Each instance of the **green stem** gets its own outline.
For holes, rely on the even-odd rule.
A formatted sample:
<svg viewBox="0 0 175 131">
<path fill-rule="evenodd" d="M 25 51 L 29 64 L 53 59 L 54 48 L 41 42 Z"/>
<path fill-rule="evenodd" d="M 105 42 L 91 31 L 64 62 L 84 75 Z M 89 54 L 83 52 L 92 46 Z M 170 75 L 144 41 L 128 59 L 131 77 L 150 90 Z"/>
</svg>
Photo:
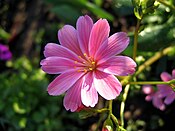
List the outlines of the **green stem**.
<svg viewBox="0 0 175 131">
<path fill-rule="evenodd" d="M 106 108 L 103 108 L 101 109 L 94 110 L 98 113 L 102 113 L 107 112 L 110 110 Z"/>
<path fill-rule="evenodd" d="M 117 119 L 112 113 L 112 106 L 113 100 L 110 100 L 109 103 L 109 112 L 108 119 L 110 119 L 111 118 L 116 126 L 118 130 L 119 128 L 119 124 Z"/>
<path fill-rule="evenodd" d="M 175 6 L 170 4 L 164 0 L 157 0 L 158 2 L 168 7 L 173 10 L 175 10 Z"/>
<path fill-rule="evenodd" d="M 112 115 L 112 106 L 113 100 L 110 100 L 109 103 L 109 118 L 111 113 Z"/>
<path fill-rule="evenodd" d="M 135 74 L 133 75 L 136 76 L 142 72 L 145 68 L 151 65 L 156 61 L 160 59 L 162 57 L 168 54 L 169 53 L 174 51 L 175 50 L 175 46 L 170 46 L 166 48 L 161 51 L 160 51 L 156 53 L 155 54 L 155 55 L 148 59 L 146 62 L 139 66 Z M 128 84 L 130 79 L 134 77 L 132 76 L 126 76 L 121 82 L 122 85 L 124 85 Z"/>
<path fill-rule="evenodd" d="M 117 128 L 118 130 L 119 128 L 119 124 L 117 118 L 112 114 L 110 114 L 111 119 L 112 119 L 115 124 Z"/>
<path fill-rule="evenodd" d="M 101 124 L 104 118 L 104 114 L 105 115 L 103 112 L 101 115 L 100 113 L 100 117 L 97 124 L 95 131 L 98 131 Z"/>
<path fill-rule="evenodd" d="M 120 117 L 121 123 L 121 127 L 124 127 L 124 114 L 125 102 L 127 98 L 128 93 L 130 88 L 130 86 L 131 85 L 127 84 L 124 90 L 124 92 L 121 104 L 120 109 Z"/>
<path fill-rule="evenodd" d="M 146 61 L 146 62 L 139 66 L 138 70 L 136 71 L 135 76 L 136 76 L 142 72 L 145 68 L 151 65 L 156 61 L 160 59 L 162 57 L 173 51 L 174 51 L 175 47 L 175 46 L 170 46 L 166 48 L 161 51 L 158 52 L 153 56 Z"/>
<path fill-rule="evenodd" d="M 129 82 L 130 85 L 156 85 L 160 84 L 169 85 L 175 92 L 175 79 L 173 79 L 171 80 L 166 82 L 162 81 L 143 81 L 137 82 L 139 81 L 133 82 Z"/>
<path fill-rule="evenodd" d="M 129 84 L 134 85 L 153 85 L 162 84 L 169 85 L 169 82 L 157 81 L 142 81 L 144 82 L 140 81 L 141 82 L 136 81 L 138 82 L 129 82 Z"/>
<path fill-rule="evenodd" d="M 137 19 L 137 22 L 134 35 L 134 40 L 133 53 L 133 59 L 135 60 L 137 53 L 138 37 L 140 24 L 142 19 L 141 17 L 141 19 Z"/>
<path fill-rule="evenodd" d="M 151 65 L 156 61 L 160 59 L 162 57 L 170 53 L 170 52 L 174 52 L 175 48 L 175 46 L 171 45 L 173 46 L 170 46 L 156 53 L 155 54 L 155 55 L 148 59 L 146 62 L 139 66 L 135 74 L 133 75 L 136 76 L 142 72 L 144 69 L 145 71 L 145 68 Z M 123 86 L 127 84 L 128 84 L 130 79 L 134 77 L 132 76 L 126 76 L 121 82 L 121 83 Z"/>
<path fill-rule="evenodd" d="M 101 108 L 103 109 L 98 109 L 94 111 L 100 114 L 100 119 L 98 121 L 97 126 L 95 130 L 95 131 L 99 131 L 98 130 L 100 126 L 100 125 L 104 119 L 105 115 L 105 113 L 109 113 L 111 111 L 107 108 Z"/>
</svg>

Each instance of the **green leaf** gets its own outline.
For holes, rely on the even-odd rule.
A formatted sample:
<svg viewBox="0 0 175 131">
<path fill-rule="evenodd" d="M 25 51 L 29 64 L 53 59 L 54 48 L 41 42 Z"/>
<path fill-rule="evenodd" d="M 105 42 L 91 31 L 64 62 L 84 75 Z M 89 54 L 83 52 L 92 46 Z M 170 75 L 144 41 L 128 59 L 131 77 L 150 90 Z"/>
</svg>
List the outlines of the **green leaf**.
<svg viewBox="0 0 175 131">
<path fill-rule="evenodd" d="M 59 5 L 61 6 L 56 6 L 51 9 L 52 12 L 54 13 L 61 19 L 65 22 L 68 23 L 75 23 L 77 19 L 80 15 L 80 14 L 77 9 L 70 7 L 72 6 L 66 5 Z"/>
<path fill-rule="evenodd" d="M 86 2 L 85 5 L 87 9 L 96 15 L 101 18 L 105 18 L 111 21 L 115 20 L 114 19 L 114 16 L 101 8 L 92 3 L 88 2 Z"/>
<path fill-rule="evenodd" d="M 89 2 L 86 0 L 61 0 L 57 1 L 53 0 L 45 0 L 48 2 L 55 5 L 57 7 L 52 7 L 54 8 L 59 7 L 64 5 L 65 6 L 65 4 L 67 6 L 73 10 L 82 11 L 80 10 L 86 9 L 91 12 L 97 16 L 101 18 L 105 18 L 111 21 L 115 20 L 114 19 L 114 16 L 106 11 L 102 8 L 101 8 L 95 4 L 91 2 Z M 56 13 L 60 16 L 62 16 L 62 17 L 66 15 L 67 17 L 67 15 L 70 16 L 69 20 L 71 18 L 74 16 L 71 17 L 71 13 L 70 15 L 68 12 L 64 12 L 64 11 L 65 9 L 64 9 L 65 7 L 64 6 L 63 11 L 62 9 L 55 9 L 58 10 L 54 12 Z M 66 8 L 66 10 L 66 11 L 70 11 L 70 9 L 67 9 L 67 7 Z M 58 11 L 59 13 L 56 12 Z M 63 14 L 60 14 L 61 13 Z"/>
<path fill-rule="evenodd" d="M 131 0 L 116 0 L 118 1 L 114 1 L 112 7 L 113 10 L 116 15 L 117 13 L 117 16 L 120 16 L 133 15 L 133 8 L 134 10 Z"/>
<path fill-rule="evenodd" d="M 144 30 L 140 32 L 138 39 L 138 51 L 157 51 L 166 47 L 169 46 L 175 42 L 175 35 L 174 37 L 175 29 L 175 25 L 174 20 L 171 22 L 160 25 L 148 25 Z M 133 43 L 133 39 L 134 37 L 132 36 L 130 41 Z"/>
<path fill-rule="evenodd" d="M 0 28 L 0 38 L 6 40 L 8 40 L 10 38 L 10 34 L 5 31 L 4 29 Z"/>
<path fill-rule="evenodd" d="M 137 18 L 140 19 L 142 18 L 142 14 L 139 8 L 137 7 L 135 8 L 134 9 L 134 13 Z"/>
<path fill-rule="evenodd" d="M 145 50 L 157 51 L 161 49 L 161 48 L 165 48 L 165 47 L 170 45 L 173 42 L 175 42 L 174 35 L 175 27 L 175 23 L 173 23 L 169 25 L 164 25 L 162 26 L 160 25 L 152 27 L 154 26 L 147 27 L 143 32 L 142 31 L 140 36 L 139 34 L 138 44 L 139 42 L 138 48 L 139 50 L 143 50 L 147 51 Z"/>
<path fill-rule="evenodd" d="M 104 121 L 103 125 L 103 129 L 101 130 L 114 131 L 114 126 L 112 120 L 109 118 L 108 118 Z"/>
<path fill-rule="evenodd" d="M 101 6 L 103 2 L 103 0 L 94 0 L 94 2 L 97 6 L 101 7 Z"/>
</svg>

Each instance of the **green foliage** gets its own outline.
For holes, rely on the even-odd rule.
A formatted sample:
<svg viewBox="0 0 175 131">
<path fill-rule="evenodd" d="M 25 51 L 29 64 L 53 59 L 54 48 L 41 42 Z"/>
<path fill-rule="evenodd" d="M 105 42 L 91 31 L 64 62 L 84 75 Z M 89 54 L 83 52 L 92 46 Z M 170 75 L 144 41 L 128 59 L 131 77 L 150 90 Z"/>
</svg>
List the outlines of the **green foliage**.
<svg viewBox="0 0 175 131">
<path fill-rule="evenodd" d="M 86 0 L 54 0 L 45 0 L 46 2 L 51 4 L 54 7 L 50 10 L 52 11 L 61 19 L 65 22 L 74 24 L 75 23 L 77 19 L 76 17 L 80 16 L 84 10 L 87 10 L 91 12 L 95 15 L 101 18 L 105 18 L 111 21 L 114 20 L 114 16 L 106 11 L 102 8 L 100 6 L 102 2 L 103 1 L 98 1 L 96 0 L 95 3 L 90 2 Z M 99 5 L 96 5 L 97 4 Z"/>
<path fill-rule="evenodd" d="M 158 6 L 160 7 L 153 13 L 155 14 L 148 15 L 144 17 L 143 16 L 142 24 L 139 35 L 138 40 L 138 52 L 144 53 L 143 52 L 143 51 L 147 51 L 152 52 L 158 51 L 166 47 L 174 44 L 175 42 L 175 35 L 174 37 L 175 29 L 175 18 L 173 13 L 172 12 L 168 12 L 166 11 L 166 7 L 162 6 Z M 134 38 L 132 33 L 131 35 L 130 33 L 130 42 L 132 43 L 128 49 L 126 50 L 128 51 L 132 51 L 131 49 L 133 45 L 132 46 Z M 130 54 L 132 54 L 132 52 L 127 52 Z"/>
<path fill-rule="evenodd" d="M 48 85 L 48 80 L 45 75 L 45 74 L 41 69 L 34 67 L 28 59 L 24 57 L 12 62 L 7 64 L 11 66 L 12 70 L 0 74 L 0 112 L 0 127 L 4 129 L 1 130 L 10 130 L 8 131 L 17 130 L 21 130 L 23 129 L 31 131 L 37 130 L 40 131 L 46 130 L 49 131 L 54 130 L 58 130 L 63 128 L 64 124 L 62 123 L 64 118 L 68 116 L 64 110 L 60 116 L 60 112 L 62 108 L 62 97 L 53 97 L 48 95 L 46 89 Z M 67 128 L 64 128 L 63 131 L 67 129 L 76 129 L 74 126 L 70 127 L 68 124 Z M 76 117 L 76 114 L 70 114 L 68 118 L 73 119 L 70 117 Z"/>
<path fill-rule="evenodd" d="M 109 118 L 107 118 L 103 124 L 103 130 L 112 131 L 114 131 L 113 123 L 111 119 Z"/>
<path fill-rule="evenodd" d="M 3 28 L 0 27 L 0 39 L 2 39 L 6 40 L 10 38 L 10 34 L 6 32 Z"/>
<path fill-rule="evenodd" d="M 133 8 L 131 0 L 114 0 L 112 8 L 115 14 L 119 16 L 122 16 L 133 15 Z"/>
<path fill-rule="evenodd" d="M 134 8 L 134 12 L 135 16 L 139 19 L 142 19 L 143 15 L 150 14 L 148 13 L 153 13 L 158 6 L 158 3 L 154 0 L 132 0 L 132 1 Z"/>
<path fill-rule="evenodd" d="M 133 34 L 136 23 L 135 15 L 138 19 L 142 19 L 141 26 L 139 30 L 138 45 L 138 57 L 136 57 L 137 67 L 142 64 L 156 52 L 170 45 L 175 45 L 175 19 L 173 9 L 159 3 L 154 0 L 114 0 L 110 1 L 96 0 L 43 0 L 47 10 L 49 8 L 52 15 L 47 18 L 47 14 L 44 14 L 44 19 L 38 22 L 38 27 L 39 27 L 34 35 L 34 49 L 38 55 L 42 49 L 43 43 L 52 42 L 58 43 L 57 32 L 63 25 L 68 24 L 75 26 L 78 17 L 85 14 L 91 15 L 95 22 L 99 18 L 104 18 L 108 19 L 111 29 L 111 33 L 115 33 L 118 31 L 123 31 L 127 32 L 130 38 L 130 43 L 128 48 L 123 52 L 125 55 L 132 56 L 133 52 Z M 101 113 L 108 113 L 109 110 L 98 110 L 91 108 L 87 110 L 83 110 L 78 113 L 69 113 L 63 106 L 63 96 L 54 97 L 47 94 L 47 87 L 50 81 L 51 75 L 47 76 L 40 68 L 38 63 L 40 56 L 34 55 L 37 57 L 31 60 L 25 57 L 16 58 L 12 61 L 8 62 L 6 66 L 11 68 L 5 71 L 1 68 L 0 81 L 0 130 L 27 130 L 31 131 L 35 130 L 40 131 L 50 131 L 54 130 L 69 131 L 89 130 L 89 121 L 85 121 L 85 118 L 94 117 Z M 142 85 L 131 86 L 126 105 L 126 117 L 128 111 L 132 115 L 128 117 L 124 128 L 122 127 L 118 127 L 122 130 L 132 131 L 139 130 L 155 130 L 164 125 L 166 121 L 160 116 L 159 112 L 155 109 L 155 115 L 150 115 L 147 111 L 154 112 L 154 107 L 146 103 L 141 93 Z M 159 76 L 161 72 L 175 68 L 175 62 L 174 58 L 175 54 L 175 48 L 167 56 L 160 59 L 155 64 L 145 68 L 144 72 L 140 73 L 133 81 L 142 80 L 159 80 Z M 22 36 L 23 32 L 18 36 L 12 36 L 8 32 L 13 31 L 13 28 L 6 29 L 9 31 L 4 30 L 5 28 L 0 27 L 0 40 L 5 41 L 13 50 L 13 46 L 17 46 L 13 42 L 17 40 L 17 43 L 21 41 L 18 37 Z M 118 115 L 120 103 L 122 100 L 123 91 L 118 97 L 117 97 L 113 112 Z M 103 125 L 111 128 L 112 130 L 113 124 L 110 120 L 106 120 Z M 11 21 L 13 24 L 11 25 L 6 21 L 0 21 L 0 24 L 12 27 L 15 21 Z M 138 109 L 144 111 L 145 108 L 147 112 L 140 112 L 143 113 L 136 116 L 133 112 Z M 173 0 L 168 0 L 168 4 L 173 3 Z M 11 44 L 7 41 L 12 37 Z M 103 106 L 103 105 L 99 98 L 100 103 L 99 107 Z M 173 111 L 170 107 L 167 113 Z M 93 118 L 93 122 L 97 122 L 96 118 Z M 0 14 L 4 14 L 0 8 Z M 98 123 L 100 127 L 104 123 Z M 27 32 L 25 28 L 21 30 Z M 95 125 L 91 121 L 90 125 Z M 170 115 L 168 118 L 175 117 Z M 31 12 L 25 12 L 30 15 Z M 54 19 L 56 15 L 58 19 Z M 122 76 L 119 80 L 123 80 Z M 138 108 L 136 104 L 140 104 Z M 8 11 L 9 5 L 6 10 Z M 34 61 L 38 61 L 35 64 Z"/>
<path fill-rule="evenodd" d="M 66 5 L 62 4 L 64 5 L 60 5 L 59 7 L 59 5 L 52 8 L 51 11 L 57 15 L 61 20 L 66 22 L 67 23 L 74 23 L 81 14 L 80 15 L 79 11 L 74 8 L 70 7 L 72 6 Z"/>
</svg>

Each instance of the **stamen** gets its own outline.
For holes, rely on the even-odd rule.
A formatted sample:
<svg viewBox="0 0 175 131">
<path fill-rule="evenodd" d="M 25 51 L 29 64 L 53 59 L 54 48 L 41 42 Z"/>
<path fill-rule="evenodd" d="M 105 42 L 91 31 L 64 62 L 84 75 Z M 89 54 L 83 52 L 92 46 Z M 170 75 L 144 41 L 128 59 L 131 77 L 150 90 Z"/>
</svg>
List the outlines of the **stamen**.
<svg viewBox="0 0 175 131">
<path fill-rule="evenodd" d="M 90 67 L 89 70 L 93 71 L 92 70 L 94 69 Z"/>
<path fill-rule="evenodd" d="M 94 66 L 95 62 L 94 61 L 91 62 Z"/>
<path fill-rule="evenodd" d="M 73 62 L 76 64 L 79 62 L 75 61 Z"/>
<path fill-rule="evenodd" d="M 77 70 L 77 72 L 81 72 L 81 70 Z"/>
<path fill-rule="evenodd" d="M 96 63 L 93 58 L 89 56 L 85 53 L 82 54 L 85 56 L 81 57 L 83 56 L 78 56 L 82 61 L 80 62 L 84 65 L 81 66 L 85 68 L 84 69 L 76 70 L 79 72 L 83 72 L 84 70 L 85 73 L 91 71 L 93 71 L 96 67 Z"/>
<path fill-rule="evenodd" d="M 85 74 L 87 71 L 85 68 L 84 70 Z"/>
<path fill-rule="evenodd" d="M 74 66 L 74 70 L 75 69 L 78 67 Z"/>
</svg>

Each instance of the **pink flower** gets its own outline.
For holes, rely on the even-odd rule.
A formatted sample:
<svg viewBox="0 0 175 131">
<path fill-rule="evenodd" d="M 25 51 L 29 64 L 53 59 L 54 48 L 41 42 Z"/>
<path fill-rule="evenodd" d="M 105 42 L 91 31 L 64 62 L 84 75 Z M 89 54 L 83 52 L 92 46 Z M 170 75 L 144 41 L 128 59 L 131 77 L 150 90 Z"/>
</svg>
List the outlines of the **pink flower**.
<svg viewBox="0 0 175 131">
<path fill-rule="evenodd" d="M 145 98 L 146 101 L 152 101 L 153 105 L 157 108 L 163 111 L 164 109 L 165 111 L 165 105 L 162 98 L 160 96 L 158 91 L 154 91 L 152 86 L 150 85 L 144 85 L 142 88 L 143 94 L 144 92 L 147 96 Z"/>
<path fill-rule="evenodd" d="M 94 25 L 91 18 L 88 15 L 79 17 L 79 18 L 76 24 L 77 29 L 69 25 L 65 25 L 63 28 L 58 31 L 58 38 L 61 45 L 56 44 L 52 43 L 48 43 L 45 48 L 44 54 L 47 59 L 41 60 L 42 70 L 50 74 L 60 74 L 49 85 L 47 90 L 50 95 L 59 95 L 65 93 L 64 101 L 64 105 L 67 110 L 75 111 L 83 105 L 87 107 L 93 107 L 97 104 L 98 100 L 98 93 L 104 98 L 108 100 L 115 99 L 120 93 L 122 89 L 122 85 L 119 81 L 114 75 L 124 76 L 126 75 L 133 74 L 135 71 L 136 63 L 130 58 L 126 56 L 114 56 L 120 53 L 127 47 L 129 43 L 129 39 L 127 36 L 127 34 L 122 32 L 116 33 L 109 37 L 110 28 L 108 23 L 106 19 L 99 19 Z"/>
<path fill-rule="evenodd" d="M 164 103 L 167 105 L 171 104 L 175 99 L 175 93 L 172 88 L 168 85 L 157 85 L 159 94 L 160 94 L 160 97 L 164 98 Z M 175 79 L 175 68 L 172 72 L 172 75 L 171 75 L 166 72 L 161 73 L 161 78 L 164 82 L 169 81 L 173 79 Z"/>
<path fill-rule="evenodd" d="M 147 94 L 146 98 L 144 98 L 148 101 L 151 101 L 152 100 L 154 106 L 159 109 L 163 111 L 164 109 L 165 111 L 166 105 L 167 105 L 171 104 L 175 99 L 175 93 L 172 88 L 168 85 L 157 85 L 157 89 L 159 90 L 155 91 L 154 91 L 152 87 L 149 85 L 145 85 L 144 87 L 143 85 L 142 91 L 146 94 Z M 169 80 L 175 79 L 175 68 L 172 72 L 172 76 L 166 72 L 161 73 L 161 79 L 166 82 L 167 81 L 171 81 Z"/>
</svg>

